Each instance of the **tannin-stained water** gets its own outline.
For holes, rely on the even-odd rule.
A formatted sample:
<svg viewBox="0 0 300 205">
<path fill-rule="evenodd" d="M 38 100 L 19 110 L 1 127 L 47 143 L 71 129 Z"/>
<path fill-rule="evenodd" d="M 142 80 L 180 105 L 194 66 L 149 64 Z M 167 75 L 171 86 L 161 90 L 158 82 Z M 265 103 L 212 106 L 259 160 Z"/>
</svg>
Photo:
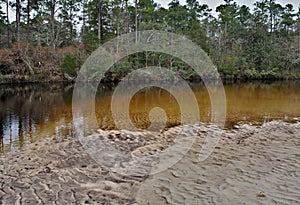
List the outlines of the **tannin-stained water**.
<svg viewBox="0 0 300 205">
<path fill-rule="evenodd" d="M 0 85 L 0 152 L 6 152 L 13 151 L 39 138 L 56 135 L 57 138 L 74 137 L 74 127 L 72 119 L 72 99 L 73 85 L 66 85 L 56 84 L 52 85 L 44 84 L 34 85 Z M 275 119 L 291 121 L 295 118 L 300 116 L 300 83 L 294 82 L 289 83 L 285 82 L 278 82 L 274 83 L 249 83 L 233 85 L 224 85 L 227 103 L 227 110 L 225 128 L 229 129 L 239 122 L 258 124 Z M 172 127 L 180 124 L 181 120 L 180 106 L 173 96 L 167 91 L 157 88 L 147 88 L 136 93 L 131 99 L 129 111 L 131 121 L 139 128 L 144 129 L 150 126 L 149 113 L 152 108 L 159 107 L 165 111 L 167 118 L 166 127 Z M 95 110 L 99 128 L 104 129 L 117 129 L 114 122 L 111 111 L 111 101 L 114 90 L 114 86 L 108 85 L 100 85 L 95 100 Z M 190 85 L 196 97 L 199 107 L 201 122 L 210 123 L 212 114 L 210 98 L 205 86 L 199 83 L 195 83 Z M 154 116 L 154 120 L 160 120 L 160 116 Z M 187 99 L 184 103 L 190 103 Z M 177 92 L 185 92 L 181 90 Z"/>
</svg>

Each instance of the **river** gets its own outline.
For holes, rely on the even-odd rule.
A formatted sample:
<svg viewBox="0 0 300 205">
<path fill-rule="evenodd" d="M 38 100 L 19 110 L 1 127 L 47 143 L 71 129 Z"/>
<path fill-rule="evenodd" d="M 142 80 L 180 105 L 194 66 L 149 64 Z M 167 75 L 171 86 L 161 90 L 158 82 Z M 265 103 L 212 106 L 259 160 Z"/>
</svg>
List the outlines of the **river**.
<svg viewBox="0 0 300 205">
<path fill-rule="evenodd" d="M 13 152 L 17 150 L 21 147 L 29 144 L 42 137 L 47 137 L 55 135 L 59 138 L 74 137 L 74 127 L 72 119 L 72 99 L 73 85 L 53 84 L 24 84 L 20 85 L 0 85 L 0 153 L 7 152 Z M 274 119 L 278 120 L 293 121 L 300 116 L 300 83 L 296 82 L 281 82 L 265 83 L 257 82 L 255 83 L 229 84 L 224 86 L 226 94 L 227 106 L 227 111 L 225 128 L 230 129 L 238 123 L 245 123 L 260 124 Z M 167 127 L 175 126 L 180 124 L 180 108 L 174 97 L 166 91 L 158 88 L 151 88 L 146 90 L 142 90 L 133 96 L 130 103 L 130 116 L 135 125 L 140 128 L 147 128 L 150 124 L 148 113 L 154 107 L 161 107 L 166 113 L 168 118 L 167 123 Z M 105 84 L 99 86 L 95 101 L 96 115 L 100 129 L 115 129 L 115 125 L 112 118 L 110 109 L 112 96 L 114 91 L 114 86 Z M 199 83 L 190 84 L 199 105 L 200 117 L 202 122 L 209 123 L 211 119 L 211 108 L 209 95 L 205 87 Z"/>
</svg>

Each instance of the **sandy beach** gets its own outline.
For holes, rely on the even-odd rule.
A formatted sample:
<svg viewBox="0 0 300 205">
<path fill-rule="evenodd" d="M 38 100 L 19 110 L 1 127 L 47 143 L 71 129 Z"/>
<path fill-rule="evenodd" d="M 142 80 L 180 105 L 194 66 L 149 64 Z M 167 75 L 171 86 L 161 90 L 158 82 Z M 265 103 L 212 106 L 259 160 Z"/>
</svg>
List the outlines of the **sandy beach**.
<svg viewBox="0 0 300 205">
<path fill-rule="evenodd" d="M 196 141 L 188 152 L 178 163 L 164 171 L 150 176 L 135 175 L 127 176 L 116 173 L 96 162 L 90 157 L 77 139 L 56 139 L 55 137 L 42 139 L 24 148 L 16 153 L 5 153 L 0 158 L 0 204 L 156 204 L 300 204 L 300 123 L 291 124 L 278 121 L 273 121 L 260 126 L 240 125 L 230 131 L 224 131 L 221 139 L 212 155 L 204 161 L 199 162 L 199 152 L 205 138 L 211 127 L 206 125 L 192 125 L 189 130 L 196 135 Z M 106 140 L 118 141 L 118 148 L 132 140 L 137 143 L 132 143 L 127 152 L 138 153 L 146 147 L 164 147 L 172 138 L 170 133 L 179 128 L 174 128 L 158 136 L 140 133 L 133 135 L 135 139 L 122 138 L 123 131 L 103 131 L 92 136 L 111 136 Z"/>
</svg>

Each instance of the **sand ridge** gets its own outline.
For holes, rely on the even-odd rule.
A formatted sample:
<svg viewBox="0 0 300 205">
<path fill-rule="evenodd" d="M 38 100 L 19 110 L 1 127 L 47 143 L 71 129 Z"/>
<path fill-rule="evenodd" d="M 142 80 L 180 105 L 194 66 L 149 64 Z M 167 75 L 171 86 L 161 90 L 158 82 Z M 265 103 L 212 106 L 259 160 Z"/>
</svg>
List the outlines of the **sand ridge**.
<svg viewBox="0 0 300 205">
<path fill-rule="evenodd" d="M 197 157 L 201 143 L 196 143 L 187 155 L 177 164 L 166 171 L 150 177 L 143 182 L 139 190 L 137 200 L 139 204 L 149 204 L 148 201 L 155 201 L 155 204 L 300 204 L 300 129 L 299 124 L 290 125 L 279 122 L 271 122 L 259 128 L 255 128 L 247 125 L 242 126 L 239 130 L 225 134 L 210 158 L 203 162 L 199 163 Z"/>
<path fill-rule="evenodd" d="M 6 154 L 0 157 L 0 204 L 300 204 L 300 123 L 291 124 L 275 121 L 259 127 L 247 125 L 242 125 L 237 129 L 225 132 L 214 152 L 207 160 L 199 163 L 199 153 L 204 140 L 211 127 L 206 125 L 190 126 L 191 133 L 196 135 L 197 139 L 189 152 L 174 166 L 162 172 L 149 177 L 141 176 L 126 176 L 113 172 L 97 163 L 87 154 L 77 139 L 69 139 L 59 140 L 54 137 L 41 140 L 26 147 L 22 150 L 15 154 Z M 139 139 L 144 137 L 143 133 L 134 134 L 124 131 L 110 131 L 106 133 L 98 133 L 99 137 L 111 136 L 108 138 L 117 140 L 121 148 L 125 149 L 126 142 L 133 141 L 133 147 L 125 150 L 129 152 L 142 153 L 154 151 L 144 148 L 147 146 L 158 147 L 172 139 L 172 132 L 176 132 L 177 128 L 173 128 L 165 138 L 158 139 L 154 134 L 149 141 L 141 143 Z"/>
</svg>

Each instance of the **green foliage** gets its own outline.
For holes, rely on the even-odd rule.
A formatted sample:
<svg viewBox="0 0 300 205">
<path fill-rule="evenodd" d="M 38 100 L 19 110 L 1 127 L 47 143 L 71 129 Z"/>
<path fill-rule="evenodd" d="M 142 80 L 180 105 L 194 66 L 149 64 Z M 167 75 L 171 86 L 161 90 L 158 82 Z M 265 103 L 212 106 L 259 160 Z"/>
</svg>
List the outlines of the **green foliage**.
<svg viewBox="0 0 300 205">
<path fill-rule="evenodd" d="M 62 72 L 67 74 L 72 77 L 76 77 L 79 66 L 79 64 L 78 60 L 75 56 L 70 53 L 66 53 L 63 59 L 62 66 L 61 64 L 62 70 Z"/>
<path fill-rule="evenodd" d="M 256 68 L 251 68 L 253 69 L 247 69 L 244 71 L 244 75 L 248 78 L 253 78 L 258 76 L 258 72 L 254 69 Z"/>
<path fill-rule="evenodd" d="M 4 77 L 1 73 L 0 75 L 0 83 L 3 83 L 4 81 Z"/>
<path fill-rule="evenodd" d="M 88 53 L 90 54 L 99 47 L 99 40 L 96 33 L 95 32 L 91 30 L 85 29 L 83 37 L 83 41 L 85 45 L 85 47 Z"/>
<path fill-rule="evenodd" d="M 281 77 L 285 75 L 298 75 L 300 62 L 299 54 L 300 50 L 299 44 L 300 40 L 300 10 L 296 11 L 291 4 L 281 5 L 275 0 L 257 0 L 252 11 L 247 5 L 239 5 L 233 0 L 226 0 L 216 8 L 217 16 L 212 16 L 212 9 L 196 0 L 186 0 L 185 6 L 178 0 L 171 0 L 167 8 L 163 8 L 154 0 L 138 0 L 135 6 L 135 1 L 115 0 L 44 0 L 46 1 L 36 0 L 27 5 L 25 0 L 21 5 L 20 39 L 16 34 L 17 22 L 10 23 L 7 18 L 5 0 L 0 5 L 0 45 L 6 47 L 15 43 L 29 42 L 38 48 L 50 47 L 47 57 L 57 64 L 49 66 L 53 68 L 58 66 L 62 57 L 54 53 L 61 48 L 65 48 L 68 53 L 68 46 L 83 44 L 84 53 L 90 54 L 102 44 L 113 38 L 129 32 L 134 32 L 136 28 L 135 20 L 137 20 L 137 30 L 148 30 L 153 29 L 166 31 L 184 35 L 202 48 L 211 58 L 222 74 L 231 78 L 238 77 L 258 78 L 263 77 Z M 146 52 L 132 55 L 120 61 L 113 69 L 115 73 L 111 73 L 111 78 L 116 79 L 137 68 L 158 65 L 168 67 L 175 71 L 183 71 L 190 74 L 190 69 L 183 63 L 171 56 Z M 79 66 L 79 60 L 73 55 L 69 53 L 63 56 L 62 71 L 74 77 Z M 13 3 L 8 6 L 16 10 L 16 5 Z M 80 60 L 85 60 L 80 54 L 76 53 Z M 79 32 L 78 25 L 82 25 Z M 28 40 L 25 34 L 30 35 Z"/>
</svg>

